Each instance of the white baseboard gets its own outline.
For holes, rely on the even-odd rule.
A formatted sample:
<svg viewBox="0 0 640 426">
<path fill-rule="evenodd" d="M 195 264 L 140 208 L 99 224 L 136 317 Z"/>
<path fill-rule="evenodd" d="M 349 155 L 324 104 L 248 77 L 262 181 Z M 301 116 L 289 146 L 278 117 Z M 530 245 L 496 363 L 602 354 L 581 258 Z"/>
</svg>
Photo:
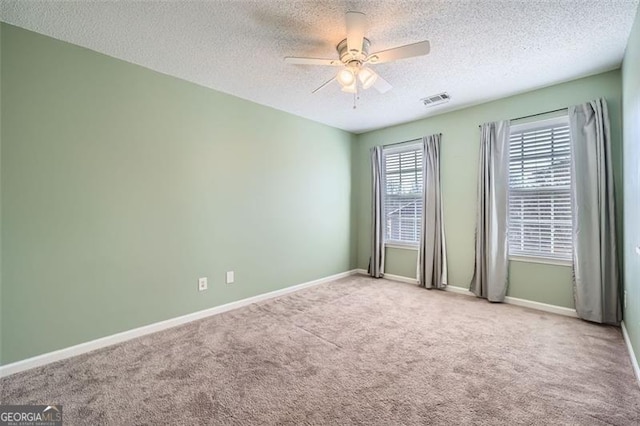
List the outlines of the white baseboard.
<svg viewBox="0 0 640 426">
<path fill-rule="evenodd" d="M 638 360 L 635 353 L 630 340 L 626 326 L 624 321 L 621 322 L 621 327 L 624 341 L 625 341 L 631 360 L 632 365 L 637 381 L 640 386 L 640 367 L 638 363 Z"/>
<path fill-rule="evenodd" d="M 507 296 L 505 298 L 505 303 L 557 314 L 576 318 L 578 317 L 575 309 L 528 300 Z M 384 278 L 389 280 L 413 284 L 418 284 L 417 279 L 413 278 L 384 273 Z M 443 290 L 469 296 L 475 296 L 472 292 L 465 288 L 449 285 Z M 363 269 L 358 269 L 355 271 L 359 274 L 367 275 L 367 271 Z"/>
<path fill-rule="evenodd" d="M 447 291 L 451 292 L 475 297 L 476 296 L 472 292 L 465 288 L 456 286 L 448 285 L 445 289 L 445 291 Z"/>
<path fill-rule="evenodd" d="M 575 309 L 554 305 L 529 300 L 506 296 L 505 299 L 505 303 L 529 308 L 575 318 L 579 318 Z"/>
<path fill-rule="evenodd" d="M 385 273 L 384 275 L 384 279 L 406 283 L 413 284 L 418 284 L 418 283 L 417 279 L 396 275 Z M 368 276 L 369 275 L 367 270 L 363 269 L 356 269 L 355 271 L 357 274 L 364 275 Z"/>
<path fill-rule="evenodd" d="M 357 269 L 341 273 L 266 293 L 225 304 L 178 317 L 158 322 L 97 339 L 30 358 L 5 365 L 0 366 L 0 377 L 5 377 L 23 371 L 65 359 L 136 338 L 211 316 L 246 306 L 255 303 L 295 292 L 303 289 L 357 274 Z"/>
<path fill-rule="evenodd" d="M 579 318 L 575 309 L 529 300 L 509 296 L 505 296 L 504 303 L 533 309 L 570 317 Z M 453 286 L 447 286 L 444 290 L 466 295 L 476 297 L 474 293 L 465 288 Z"/>
<path fill-rule="evenodd" d="M 384 279 L 412 284 L 418 284 L 418 283 L 417 279 L 396 275 L 384 273 Z"/>
</svg>

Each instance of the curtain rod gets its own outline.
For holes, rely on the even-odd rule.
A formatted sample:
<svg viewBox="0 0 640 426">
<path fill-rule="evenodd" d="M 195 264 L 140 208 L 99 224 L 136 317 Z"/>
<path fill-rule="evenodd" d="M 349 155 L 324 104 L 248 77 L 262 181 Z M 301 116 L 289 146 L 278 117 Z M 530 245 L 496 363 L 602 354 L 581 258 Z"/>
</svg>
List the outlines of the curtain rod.
<svg viewBox="0 0 640 426">
<path fill-rule="evenodd" d="M 421 137 L 419 138 L 417 138 L 405 141 L 394 143 L 382 145 L 382 147 L 386 147 L 398 145 L 407 143 L 412 142 L 420 141 L 424 138 Z M 437 134 L 442 135 L 442 133 L 439 133 Z"/>
<path fill-rule="evenodd" d="M 533 114 L 528 115 L 515 118 L 509 120 L 514 121 L 529 118 L 541 115 L 549 114 L 551 113 L 563 111 L 568 109 L 568 107 L 563 107 L 565 108 L 561 108 L 549 111 Z M 478 125 L 478 127 L 482 127 L 482 125 Z"/>
</svg>

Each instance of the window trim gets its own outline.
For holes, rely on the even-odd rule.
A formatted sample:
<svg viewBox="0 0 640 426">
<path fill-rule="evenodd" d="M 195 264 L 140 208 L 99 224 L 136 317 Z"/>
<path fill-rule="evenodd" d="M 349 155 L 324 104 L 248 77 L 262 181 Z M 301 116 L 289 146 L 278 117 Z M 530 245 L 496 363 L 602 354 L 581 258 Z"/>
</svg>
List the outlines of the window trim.
<svg viewBox="0 0 640 426">
<path fill-rule="evenodd" d="M 537 129 L 542 129 L 557 125 L 564 124 L 568 124 L 568 114 L 566 111 L 565 114 L 555 117 L 537 120 L 519 124 L 517 123 L 510 125 L 510 135 L 515 127 L 520 133 Z"/>
<path fill-rule="evenodd" d="M 569 267 L 573 267 L 573 260 L 567 260 L 538 256 L 510 255 L 509 254 L 508 259 L 510 261 L 526 263 L 532 263 L 552 265 L 558 266 Z"/>
<path fill-rule="evenodd" d="M 382 153 L 382 168 L 381 172 L 382 178 L 382 191 L 381 198 L 384 220 L 386 223 L 386 209 L 385 209 L 387 193 L 386 192 L 386 181 L 387 177 L 386 172 L 386 159 L 387 155 L 413 151 L 422 149 L 422 142 L 419 140 L 413 140 L 408 142 L 386 147 L 383 146 Z M 386 229 L 383 233 L 383 246 L 386 247 L 413 250 L 418 250 L 420 242 L 411 242 L 400 240 L 395 240 L 387 239 Z"/>
<path fill-rule="evenodd" d="M 389 242 L 385 242 L 384 244 L 386 248 L 400 249 L 405 250 L 418 250 L 419 248 L 419 243 L 411 243 L 399 241 L 391 241 Z"/>
<path fill-rule="evenodd" d="M 509 139 L 513 132 L 521 133 L 543 129 L 559 125 L 570 124 L 568 113 L 566 110 L 563 114 L 549 118 L 531 121 L 519 124 L 511 124 L 509 131 Z M 546 264 L 560 266 L 573 267 L 573 243 L 572 245 L 572 253 L 570 259 L 563 259 L 547 256 L 543 252 L 539 255 L 527 254 L 511 254 L 509 249 L 507 255 L 509 261 Z M 509 182 L 509 200 L 511 195 L 511 186 Z M 509 209 L 509 217 L 511 213 Z M 568 132 L 571 132 L 570 127 Z"/>
</svg>

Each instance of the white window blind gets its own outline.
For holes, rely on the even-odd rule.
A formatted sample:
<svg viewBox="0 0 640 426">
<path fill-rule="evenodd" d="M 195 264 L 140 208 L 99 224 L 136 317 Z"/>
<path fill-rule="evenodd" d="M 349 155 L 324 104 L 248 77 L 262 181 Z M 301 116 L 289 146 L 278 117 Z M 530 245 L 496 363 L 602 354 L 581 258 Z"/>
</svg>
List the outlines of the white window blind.
<svg viewBox="0 0 640 426">
<path fill-rule="evenodd" d="M 384 186 L 385 243 L 414 245 L 419 242 L 422 211 L 422 191 L 423 187 L 422 170 L 422 145 L 412 145 L 386 149 L 383 152 Z"/>
<path fill-rule="evenodd" d="M 570 182 L 570 131 L 567 116 L 558 118 L 519 125 L 511 126 L 510 143 L 509 250 L 510 256 L 538 257 L 555 260 L 568 261 L 572 256 L 572 222 L 571 215 Z"/>
</svg>

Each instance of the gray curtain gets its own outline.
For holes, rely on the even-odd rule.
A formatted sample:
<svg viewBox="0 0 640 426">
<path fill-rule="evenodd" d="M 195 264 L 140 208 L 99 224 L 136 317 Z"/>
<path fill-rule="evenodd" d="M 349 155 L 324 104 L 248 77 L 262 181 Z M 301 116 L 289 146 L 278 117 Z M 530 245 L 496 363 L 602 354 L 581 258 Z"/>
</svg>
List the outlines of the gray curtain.
<svg viewBox="0 0 640 426">
<path fill-rule="evenodd" d="M 621 310 L 619 296 L 619 277 L 616 238 L 614 190 L 612 165 L 609 115 L 606 102 L 603 98 L 569 108 L 572 155 L 571 165 L 573 238 L 574 292 L 576 311 L 581 318 L 598 323 L 619 324 L 621 317 Z"/>
<path fill-rule="evenodd" d="M 423 157 L 422 162 L 423 184 L 422 210 L 420 243 L 417 273 L 419 284 L 427 288 L 446 288 L 447 276 L 446 249 L 441 195 L 440 174 L 440 150 L 441 134 L 423 137 Z"/>
<path fill-rule="evenodd" d="M 477 296 L 485 298 L 493 302 L 503 302 L 506 293 L 508 276 L 508 204 L 509 182 L 509 120 L 482 124 L 481 129 L 480 160 L 478 182 L 478 205 L 476 219 L 475 264 L 474 275 L 469 289 Z"/>
<path fill-rule="evenodd" d="M 371 254 L 368 273 L 373 277 L 380 278 L 384 275 L 384 252 L 383 237 L 384 228 L 383 205 L 382 198 L 383 194 L 382 159 L 382 147 L 376 146 L 371 149 L 372 183 L 372 231 L 371 235 L 372 241 Z"/>
</svg>

